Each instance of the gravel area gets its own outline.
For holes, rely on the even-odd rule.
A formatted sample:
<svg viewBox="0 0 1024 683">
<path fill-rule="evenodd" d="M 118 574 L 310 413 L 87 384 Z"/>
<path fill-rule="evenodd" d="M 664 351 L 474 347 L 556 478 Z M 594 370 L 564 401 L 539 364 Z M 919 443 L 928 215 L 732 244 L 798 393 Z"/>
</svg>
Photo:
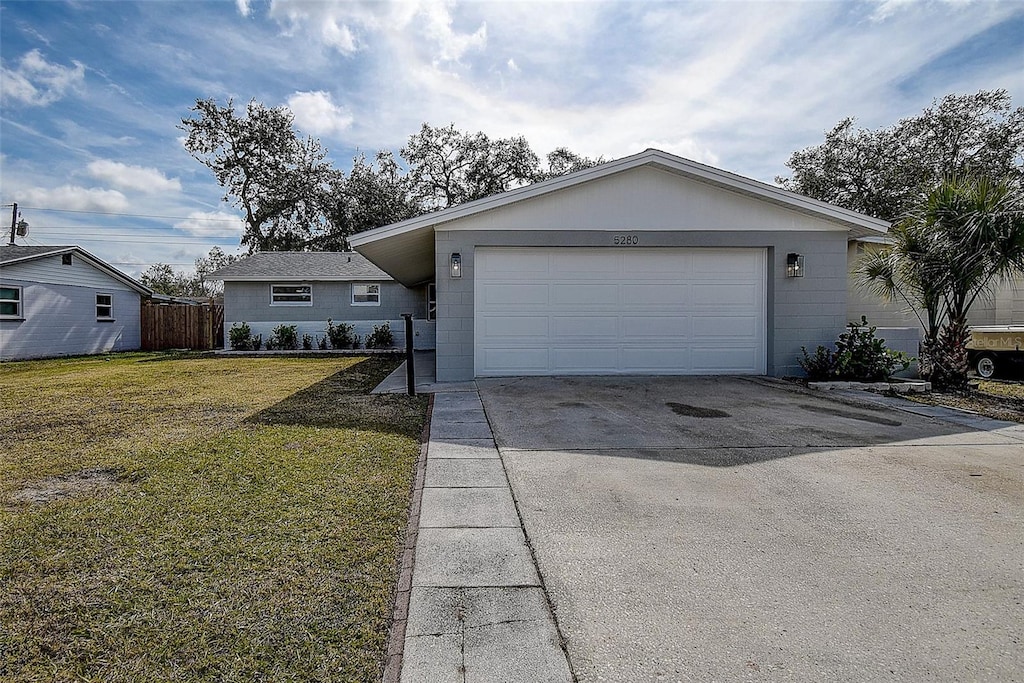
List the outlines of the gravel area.
<svg viewBox="0 0 1024 683">
<path fill-rule="evenodd" d="M 1024 423 L 1024 382 L 1020 381 L 994 380 L 979 381 L 968 395 L 936 392 L 908 395 L 906 399 L 921 403 L 945 406 L 976 413 L 990 418 Z"/>
</svg>

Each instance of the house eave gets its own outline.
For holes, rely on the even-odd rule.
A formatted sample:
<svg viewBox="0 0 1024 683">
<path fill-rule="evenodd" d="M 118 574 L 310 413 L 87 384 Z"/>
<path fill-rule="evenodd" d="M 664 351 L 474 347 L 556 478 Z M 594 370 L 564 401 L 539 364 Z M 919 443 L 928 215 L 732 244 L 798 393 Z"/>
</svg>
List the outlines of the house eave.
<svg viewBox="0 0 1024 683">
<path fill-rule="evenodd" d="M 434 264 L 434 230 L 447 223 L 643 166 L 649 166 L 729 191 L 755 198 L 835 224 L 838 229 L 845 229 L 852 238 L 876 237 L 886 234 L 890 223 L 779 188 L 657 150 L 649 149 L 640 153 L 564 176 L 526 186 L 352 236 L 349 241 L 353 248 L 401 283 L 422 282 L 432 276 Z"/>
</svg>

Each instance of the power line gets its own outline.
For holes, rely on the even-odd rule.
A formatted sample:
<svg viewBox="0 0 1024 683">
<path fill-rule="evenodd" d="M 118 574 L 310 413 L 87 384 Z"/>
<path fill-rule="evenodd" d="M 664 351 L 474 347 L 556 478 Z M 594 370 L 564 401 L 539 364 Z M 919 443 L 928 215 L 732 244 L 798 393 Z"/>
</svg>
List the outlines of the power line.
<svg viewBox="0 0 1024 683">
<path fill-rule="evenodd" d="M 232 240 L 241 238 L 242 234 L 190 235 L 169 235 L 161 233 L 147 233 L 143 232 L 121 233 L 104 232 L 94 235 L 99 238 L 114 237 L 124 237 L 128 238 L 147 237 L 170 241 L 174 239 L 187 240 L 199 239 L 204 240 Z M 96 226 L 80 229 L 76 228 L 72 229 L 66 226 L 56 230 L 52 230 L 45 226 L 32 226 L 32 231 L 43 232 L 47 235 L 84 237 L 94 234 L 89 231 L 99 228 L 104 230 L 104 226 Z"/>
<path fill-rule="evenodd" d="M 57 209 L 38 207 L 23 206 L 19 205 L 22 210 L 28 210 L 48 212 L 68 213 L 98 215 L 118 216 L 123 217 L 164 219 L 175 220 L 207 221 L 212 222 L 241 222 L 243 218 L 217 218 L 186 216 L 175 216 L 136 214 L 113 212 L 78 210 Z"/>
</svg>

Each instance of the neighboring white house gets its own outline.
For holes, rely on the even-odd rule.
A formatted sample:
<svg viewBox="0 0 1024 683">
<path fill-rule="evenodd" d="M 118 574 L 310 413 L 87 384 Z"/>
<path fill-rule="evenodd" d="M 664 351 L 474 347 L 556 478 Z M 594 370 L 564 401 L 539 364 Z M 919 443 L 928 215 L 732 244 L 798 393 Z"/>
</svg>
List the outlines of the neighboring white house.
<svg viewBox="0 0 1024 683">
<path fill-rule="evenodd" d="M 847 323 L 847 246 L 849 239 L 885 235 L 886 222 L 653 149 L 595 167 L 352 236 L 353 247 L 397 281 L 409 287 L 437 284 L 436 377 L 441 382 L 501 375 L 618 374 L 799 374 L 800 348 L 832 343 Z"/>
<path fill-rule="evenodd" d="M 76 246 L 0 246 L 0 360 L 9 360 L 136 350 L 141 346 L 140 314 L 142 297 L 153 294 L 148 288 Z"/>
<path fill-rule="evenodd" d="M 344 252 L 259 252 L 229 265 L 209 275 L 209 279 L 224 280 L 225 330 L 225 345 L 230 346 L 229 330 L 236 324 L 246 323 L 254 334 L 269 340 L 275 327 L 282 325 L 294 325 L 299 336 L 325 337 L 327 320 L 352 325 L 356 334 L 365 339 L 375 326 L 390 324 L 397 347 L 404 347 L 403 313 L 412 314 L 414 329 L 414 345 L 416 349 L 434 349 L 434 316 L 433 287 L 427 284 L 409 288 L 397 282 L 358 253 Z"/>
</svg>

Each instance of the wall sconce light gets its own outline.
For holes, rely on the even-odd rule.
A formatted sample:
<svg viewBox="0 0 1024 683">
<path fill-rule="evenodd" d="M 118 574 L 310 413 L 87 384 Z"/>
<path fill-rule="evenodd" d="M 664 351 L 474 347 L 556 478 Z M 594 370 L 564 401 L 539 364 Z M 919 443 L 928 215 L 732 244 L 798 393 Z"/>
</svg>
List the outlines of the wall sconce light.
<svg viewBox="0 0 1024 683">
<path fill-rule="evenodd" d="M 450 259 L 450 277 L 453 279 L 459 279 L 462 275 L 462 265 L 461 254 L 457 252 L 451 254 Z"/>
<path fill-rule="evenodd" d="M 804 277 L 804 257 L 802 254 L 794 253 L 789 253 L 787 256 L 786 267 L 786 276 L 789 278 L 800 277 Z"/>
</svg>

